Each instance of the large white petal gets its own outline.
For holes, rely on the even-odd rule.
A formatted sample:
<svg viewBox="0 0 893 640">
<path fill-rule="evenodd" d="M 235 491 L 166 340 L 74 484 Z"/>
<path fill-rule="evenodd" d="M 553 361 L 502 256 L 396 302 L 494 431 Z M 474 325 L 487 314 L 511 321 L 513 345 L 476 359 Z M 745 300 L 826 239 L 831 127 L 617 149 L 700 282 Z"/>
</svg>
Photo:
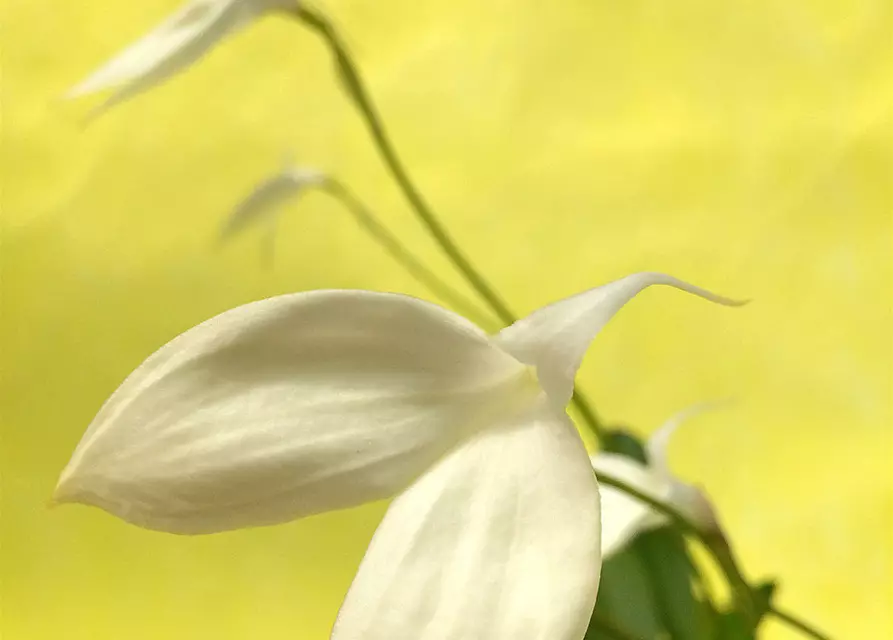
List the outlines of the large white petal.
<svg viewBox="0 0 893 640">
<path fill-rule="evenodd" d="M 562 406 L 568 402 L 573 392 L 574 379 L 588 346 L 605 325 L 627 302 L 644 289 L 652 285 L 668 285 L 725 305 L 743 304 L 720 296 L 667 275 L 656 273 L 638 273 L 584 292 L 549 305 L 536 311 L 501 331 L 495 338 L 501 347 L 523 362 L 537 367 L 540 382 L 553 400 Z"/>
<path fill-rule="evenodd" d="M 600 572 L 598 488 L 584 448 L 568 417 L 541 408 L 496 429 L 484 430 L 443 459 L 394 501 L 375 535 L 341 609 L 332 634 L 333 640 L 580 640 L 585 633 L 595 600 Z"/>
<path fill-rule="evenodd" d="M 623 549 L 639 532 L 658 525 L 664 521 L 664 517 L 656 513 L 645 503 L 616 488 L 601 484 L 602 508 L 602 555 L 606 558 Z M 660 500 L 668 500 L 672 491 L 672 483 L 641 463 L 628 457 L 610 453 L 599 453 L 592 456 L 591 463 L 597 473 L 604 473 L 624 482 L 648 496 Z"/>
<path fill-rule="evenodd" d="M 93 504 L 142 527 L 182 533 L 200 533 L 273 523 L 394 495 L 449 449 L 510 402 L 519 382 L 524 385 L 525 368 L 493 345 L 477 327 L 443 308 L 405 296 L 354 291 L 321 291 L 272 298 L 234 309 L 191 329 L 155 353 L 128 378 L 103 407 L 82 440 L 60 480 L 55 500 Z"/>
</svg>

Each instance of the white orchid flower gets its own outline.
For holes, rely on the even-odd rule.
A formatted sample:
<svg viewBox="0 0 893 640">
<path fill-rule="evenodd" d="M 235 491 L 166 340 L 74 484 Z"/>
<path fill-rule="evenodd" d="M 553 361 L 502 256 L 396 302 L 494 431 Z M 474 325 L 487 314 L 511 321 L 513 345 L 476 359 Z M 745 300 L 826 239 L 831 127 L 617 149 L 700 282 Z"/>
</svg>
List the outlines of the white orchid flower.
<svg viewBox="0 0 893 640">
<path fill-rule="evenodd" d="M 734 303 L 665 275 L 643 272 L 544 307 L 491 337 L 463 318 L 436 305 L 402 295 L 357 291 L 320 291 L 275 297 L 230 310 L 182 334 L 146 360 L 106 402 L 79 444 L 56 489 L 55 501 L 92 504 L 141 527 L 185 534 L 207 533 L 274 523 L 396 496 L 375 534 L 339 614 L 332 637 L 338 640 L 385 640 L 435 637 L 441 640 L 581 640 L 587 627 L 598 587 L 600 567 L 600 517 L 598 489 L 587 452 L 564 409 L 572 394 L 575 373 L 591 340 L 624 304 L 649 285 L 669 285 L 721 303 Z"/>
<path fill-rule="evenodd" d="M 595 471 L 607 474 L 624 482 L 648 496 L 668 504 L 705 531 L 719 531 L 717 517 L 708 499 L 699 487 L 683 482 L 674 476 L 669 468 L 667 452 L 670 439 L 680 425 L 690 418 L 716 406 L 716 403 L 704 403 L 689 408 L 678 413 L 665 422 L 650 438 L 646 446 L 647 465 L 626 456 L 612 453 L 596 453 L 591 456 L 591 462 Z M 667 520 L 665 515 L 656 512 L 648 505 L 613 487 L 602 486 L 601 490 L 602 506 L 602 557 L 606 558 L 620 551 L 640 532 L 663 525 Z"/>
<path fill-rule="evenodd" d="M 127 48 L 68 92 L 65 97 L 72 98 L 116 87 L 121 88 L 103 105 L 104 109 L 121 102 L 182 71 L 199 60 L 221 40 L 249 24 L 265 12 L 286 9 L 297 6 L 295 0 L 192 0 L 149 33 Z"/>
<path fill-rule="evenodd" d="M 262 245 L 262 254 L 265 262 L 271 265 L 275 251 L 276 229 L 282 207 L 287 201 L 300 196 L 309 188 L 322 187 L 330 183 L 329 177 L 324 173 L 316 169 L 299 167 L 290 164 L 285 166 L 277 173 L 259 183 L 235 208 L 226 221 L 221 231 L 220 239 L 225 240 L 256 223 L 265 223 L 264 241 Z"/>
<path fill-rule="evenodd" d="M 328 183 L 329 179 L 325 173 L 316 169 L 296 166 L 288 164 L 278 172 L 260 182 L 234 209 L 227 220 L 221 232 L 222 237 L 228 237 L 242 230 L 253 223 L 264 220 L 274 224 L 281 208 L 286 202 L 303 194 L 308 188 L 319 187 Z"/>
</svg>

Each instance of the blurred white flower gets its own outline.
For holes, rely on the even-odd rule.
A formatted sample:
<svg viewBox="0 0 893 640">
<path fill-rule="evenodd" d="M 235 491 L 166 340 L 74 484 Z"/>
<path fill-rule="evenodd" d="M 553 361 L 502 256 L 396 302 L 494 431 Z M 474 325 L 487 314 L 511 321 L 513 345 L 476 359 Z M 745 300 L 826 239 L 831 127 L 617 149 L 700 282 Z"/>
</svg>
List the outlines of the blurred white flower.
<svg viewBox="0 0 893 640">
<path fill-rule="evenodd" d="M 288 164 L 277 173 L 259 183 L 234 209 L 227 220 L 220 234 L 225 238 L 241 231 L 248 226 L 264 220 L 273 225 L 284 203 L 299 196 L 308 188 L 323 186 L 329 182 L 328 175 L 316 169 L 300 167 Z"/>
<path fill-rule="evenodd" d="M 623 455 L 611 453 L 596 453 L 591 456 L 591 462 L 595 470 L 623 481 L 647 495 L 670 505 L 705 531 L 714 531 L 719 529 L 716 515 L 709 501 L 699 487 L 682 482 L 672 474 L 668 464 L 667 449 L 672 435 L 681 424 L 690 418 L 714 407 L 716 403 L 705 403 L 688 408 L 671 417 L 653 434 L 646 445 L 647 465 Z M 640 532 L 660 526 L 666 522 L 666 516 L 656 512 L 648 505 L 613 487 L 602 486 L 602 555 L 606 558 L 621 550 Z"/>
<path fill-rule="evenodd" d="M 277 173 L 259 182 L 246 197 L 239 202 L 222 225 L 220 240 L 225 241 L 252 226 L 263 226 L 262 258 L 267 265 L 272 264 L 275 248 L 277 227 L 286 202 L 299 199 L 308 189 L 315 189 L 325 193 L 337 200 L 353 217 L 359 226 L 414 278 L 436 296 L 469 319 L 476 320 L 482 324 L 488 324 L 493 321 L 486 312 L 482 313 L 477 305 L 432 270 L 400 240 L 398 236 L 388 229 L 368 207 L 347 187 L 339 181 L 316 169 L 296 166 L 289 159 Z"/>
<path fill-rule="evenodd" d="M 276 228 L 283 205 L 289 200 L 300 197 L 308 188 L 328 186 L 331 182 L 329 177 L 319 170 L 286 164 L 279 172 L 259 183 L 234 209 L 222 227 L 220 236 L 221 240 L 225 240 L 255 224 L 263 224 L 265 228 L 262 246 L 262 255 L 265 263 L 271 264 L 275 252 Z"/>
<path fill-rule="evenodd" d="M 103 106 L 103 109 L 125 100 L 178 73 L 199 60 L 222 39 L 245 26 L 267 11 L 284 10 L 296 6 L 296 0 L 192 0 L 157 27 L 120 53 L 68 92 L 65 97 L 72 98 L 112 88 L 120 88 Z"/>
<path fill-rule="evenodd" d="M 724 304 L 732 302 L 662 274 L 636 274 L 545 307 L 491 337 L 463 318 L 440 307 L 407 296 L 360 291 L 320 291 L 276 297 L 230 310 L 182 334 L 146 360 L 107 401 L 80 442 L 56 489 L 55 501 L 92 504 L 136 525 L 190 535 L 270 524 L 396 496 L 377 530 L 339 614 L 332 637 L 341 640 L 390 640 L 401 638 L 520 640 L 530 639 L 581 640 L 586 630 L 597 593 L 600 565 L 599 493 L 589 457 L 565 410 L 581 358 L 598 332 L 625 303 L 650 284 L 670 285 Z"/>
</svg>

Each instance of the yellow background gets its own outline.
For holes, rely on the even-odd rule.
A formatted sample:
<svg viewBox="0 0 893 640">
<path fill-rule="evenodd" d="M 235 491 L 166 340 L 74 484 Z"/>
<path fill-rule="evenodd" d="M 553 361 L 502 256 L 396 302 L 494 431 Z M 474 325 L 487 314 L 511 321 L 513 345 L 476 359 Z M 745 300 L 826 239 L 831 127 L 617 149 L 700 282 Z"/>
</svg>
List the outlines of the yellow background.
<svg viewBox="0 0 893 640">
<path fill-rule="evenodd" d="M 780 576 L 780 601 L 843 639 L 893 638 L 893 497 L 891 419 L 891 44 L 893 16 L 890 2 L 581 0 L 493 2 L 453 0 L 332 2 L 329 11 L 341 25 L 413 173 L 460 242 L 520 312 L 637 270 L 662 270 L 754 303 L 740 310 L 722 308 L 667 289 L 643 294 L 604 331 L 587 358 L 581 380 L 603 416 L 647 433 L 671 413 L 698 401 L 732 396 L 736 407 L 698 419 L 674 440 L 672 459 L 681 476 L 703 482 L 717 502 L 749 576 Z M 45 508 L 57 476 L 99 405 L 143 358 L 182 330 L 234 305 L 282 292 L 327 287 L 363 287 L 427 295 L 358 230 L 339 206 L 316 194 L 287 209 L 273 268 L 263 267 L 258 233 L 216 248 L 219 222 L 256 181 L 276 170 L 285 154 L 340 176 L 441 271 L 448 271 L 381 167 L 360 122 L 337 89 L 325 49 L 310 33 L 284 19 L 268 18 L 231 39 L 186 74 L 82 127 L 90 101 L 68 104 L 58 98 L 71 84 L 163 18 L 177 2 L 3 0 L 2 39 L 2 454 L 2 622 L 3 640 L 114 638 L 324 638 L 384 506 L 376 505 L 267 529 L 189 539 L 143 531 L 85 507 Z M 796 637 L 773 623 L 768 638 Z"/>
</svg>

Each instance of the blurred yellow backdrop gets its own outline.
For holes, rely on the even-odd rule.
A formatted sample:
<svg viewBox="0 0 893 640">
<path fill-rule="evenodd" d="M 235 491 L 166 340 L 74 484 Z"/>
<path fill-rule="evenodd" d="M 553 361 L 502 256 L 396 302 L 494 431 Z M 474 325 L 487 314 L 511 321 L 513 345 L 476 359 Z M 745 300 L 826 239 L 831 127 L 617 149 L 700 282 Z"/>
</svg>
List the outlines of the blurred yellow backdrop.
<svg viewBox="0 0 893 640">
<path fill-rule="evenodd" d="M 893 638 L 893 483 L 891 215 L 891 51 L 893 8 L 888 1 L 671 2 L 586 0 L 491 2 L 448 0 L 356 2 L 332 0 L 327 9 L 343 29 L 411 170 L 460 242 L 520 312 L 636 270 L 662 270 L 753 303 L 742 310 L 724 309 L 666 289 L 643 294 L 603 333 L 585 362 L 582 381 L 604 417 L 647 433 L 669 414 L 698 401 L 733 396 L 735 408 L 701 418 L 679 434 L 671 455 L 680 475 L 703 482 L 717 502 L 749 576 L 780 576 L 780 601 L 843 639 Z M 229 307 L 278 293 L 325 287 L 356 287 L 427 294 L 374 246 L 335 203 L 314 195 L 287 210 L 272 269 L 260 260 L 260 235 L 245 236 L 220 249 L 213 244 L 222 218 L 256 181 L 276 170 L 285 154 L 340 176 L 444 274 L 446 268 L 384 172 L 358 119 L 337 89 L 326 52 L 312 35 L 284 19 L 268 18 L 228 41 L 193 70 L 83 127 L 88 105 L 61 102 L 64 90 L 174 9 L 177 0 L 142 0 L 132 3 L 2 0 L 2 384 L 1 630 L 4 640 L 115 638 L 325 638 L 383 504 L 265 529 L 192 539 L 146 532 L 85 507 L 45 508 L 59 472 L 96 410 L 132 368 L 175 334 Z M 791 631 L 770 623 L 766 638 L 795 637 Z"/>
</svg>

